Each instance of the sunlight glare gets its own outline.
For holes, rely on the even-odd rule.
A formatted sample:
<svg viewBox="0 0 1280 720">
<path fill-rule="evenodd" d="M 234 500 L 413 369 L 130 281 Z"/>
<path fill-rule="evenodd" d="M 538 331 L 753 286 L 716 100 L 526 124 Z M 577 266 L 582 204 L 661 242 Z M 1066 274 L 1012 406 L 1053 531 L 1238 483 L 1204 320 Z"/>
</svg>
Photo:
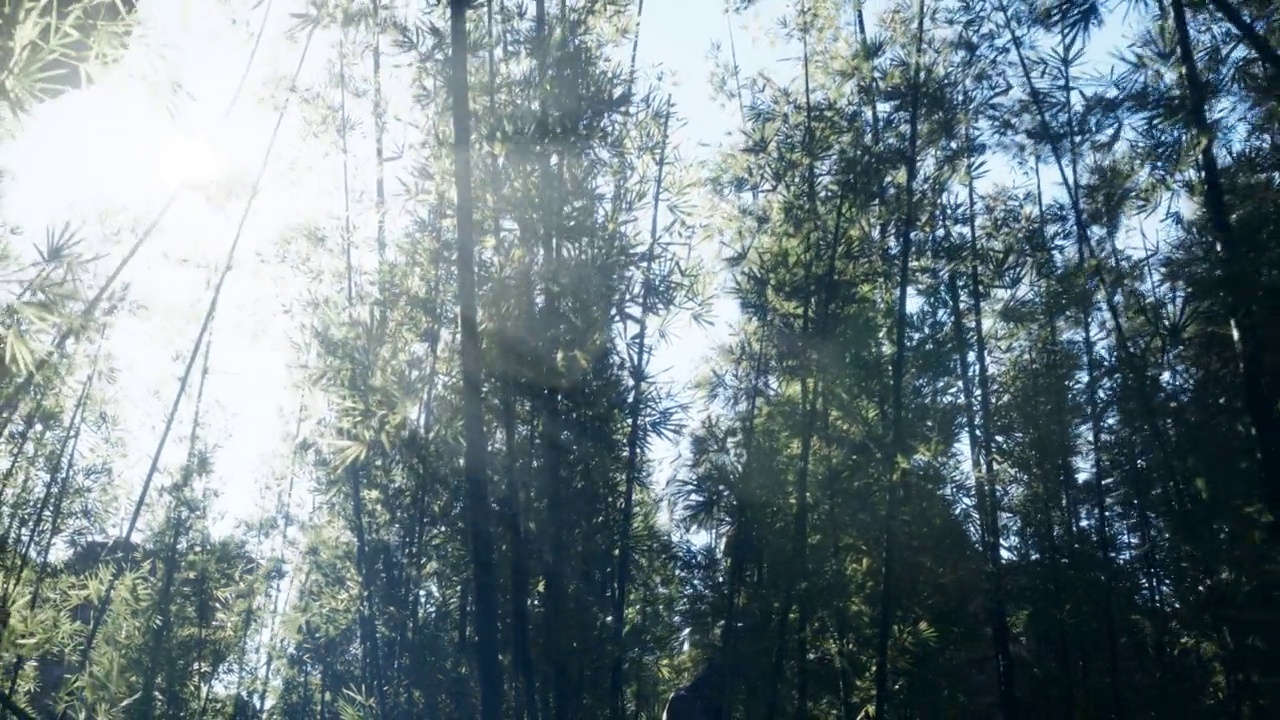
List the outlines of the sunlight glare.
<svg viewBox="0 0 1280 720">
<path fill-rule="evenodd" d="M 213 138 L 203 133 L 179 130 L 167 134 L 158 141 L 158 157 L 154 158 L 155 170 L 160 180 L 166 184 L 187 187 L 198 187 L 207 186 L 225 177 L 229 167 L 215 148 Z"/>
<path fill-rule="evenodd" d="M 120 476 L 133 480 L 121 489 L 122 497 L 132 497 L 154 454 L 162 423 L 216 279 L 248 203 L 277 114 L 262 99 L 264 85 L 295 62 L 297 50 L 284 44 L 277 30 L 264 42 L 247 83 L 241 83 L 253 35 L 228 21 L 232 10 L 221 3 L 193 4 L 190 18 L 180 17 L 177 3 L 147 3 L 126 59 L 103 71 L 93 84 L 37 106 L 0 143 L 0 216 L 27 235 L 13 242 L 16 252 L 31 255 L 44 229 L 69 223 L 89 245 L 88 253 L 106 253 L 105 271 L 172 196 L 176 201 L 146 247 L 130 265 L 124 277 L 137 308 L 112 322 L 106 351 L 130 371 L 110 392 L 122 413 L 122 453 L 115 461 Z M 317 210 L 333 206 L 310 186 L 329 175 L 310 168 L 321 158 L 306 144 L 281 143 L 248 222 L 242 247 L 220 303 L 205 420 L 219 447 L 215 484 L 226 491 L 214 514 L 228 513 L 222 526 L 251 514 L 264 468 L 279 457 L 281 413 L 298 405 L 289 396 L 290 326 L 276 318 L 284 273 L 269 271 L 260 259 L 278 236 Z M 164 454 L 166 464 L 177 446 L 171 441 Z M 185 424 L 191 401 L 189 396 L 182 412 Z"/>
<path fill-rule="evenodd" d="M 233 165 L 225 160 L 232 151 L 225 135 L 189 122 L 182 123 L 168 111 L 162 98 L 137 81 L 126 78 L 114 78 L 99 85 L 68 94 L 38 108 L 25 122 L 20 136 L 0 149 L 0 167 L 21 181 L 8 189 L 7 205 L 20 210 L 25 221 L 39 223 L 69 215 L 90 216 L 114 210 L 152 204 L 146 201 L 177 191 L 195 192 L 212 191 L 232 177 Z"/>
</svg>

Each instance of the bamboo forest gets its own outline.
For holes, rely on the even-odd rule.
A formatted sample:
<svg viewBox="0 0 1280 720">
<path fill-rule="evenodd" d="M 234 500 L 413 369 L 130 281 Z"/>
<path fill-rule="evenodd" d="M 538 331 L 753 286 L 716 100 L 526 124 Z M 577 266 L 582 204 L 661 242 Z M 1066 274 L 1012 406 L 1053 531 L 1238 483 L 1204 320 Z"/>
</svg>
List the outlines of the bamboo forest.
<svg viewBox="0 0 1280 720">
<path fill-rule="evenodd" d="M 0 0 L 0 720 L 393 720 L 1226 719 L 1280 718 L 1280 4 L 1253 0 Z"/>
</svg>

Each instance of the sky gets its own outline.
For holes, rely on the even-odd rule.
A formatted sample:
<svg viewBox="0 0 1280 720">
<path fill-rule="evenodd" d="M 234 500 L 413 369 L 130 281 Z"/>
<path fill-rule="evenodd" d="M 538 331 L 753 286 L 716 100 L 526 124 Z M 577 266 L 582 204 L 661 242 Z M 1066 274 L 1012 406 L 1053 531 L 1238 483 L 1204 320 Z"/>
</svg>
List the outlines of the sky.
<svg viewBox="0 0 1280 720">
<path fill-rule="evenodd" d="M 127 57 L 96 84 L 40 106 L 0 148 L 0 215 L 38 241 L 47 225 L 78 224 L 88 245 L 117 257 L 178 187 L 176 202 L 125 276 L 138 309 L 115 321 L 106 347 L 122 372 L 110 395 L 121 420 L 125 454 L 117 464 L 117 482 L 135 492 L 152 456 L 212 288 L 247 203 L 252 182 L 278 116 L 277 100 L 299 60 L 301 43 L 284 37 L 301 0 L 167 0 L 141 3 L 139 26 Z M 276 495 L 297 420 L 296 370 L 301 354 L 294 344 L 306 319 L 294 310 L 303 288 L 280 252 L 281 240 L 308 223 L 332 222 L 342 203 L 341 163 L 333 137 L 308 134 L 300 102 L 289 107 L 267 171 L 247 218 L 214 326 L 211 371 L 206 391 L 205 426 L 216 444 L 214 485 L 223 526 L 250 515 Z M 730 28 L 744 75 L 763 69 L 789 75 L 796 59 L 765 32 L 787 6 L 784 0 L 764 0 L 751 10 L 727 19 L 722 0 L 645 0 L 639 47 L 639 65 L 650 73 L 661 69 L 683 124 L 674 138 L 685 160 L 708 160 L 740 124 L 738 107 L 714 100 L 710 80 L 714 45 L 728 53 Z M 712 308 L 719 321 L 711 331 L 677 322 L 671 342 L 657 350 L 654 362 L 668 381 L 687 385 L 703 367 L 714 344 L 728 338 L 733 304 L 723 297 Z M 299 88 L 324 83 L 337 49 L 334 37 L 318 34 L 300 71 Z M 353 185 L 368 188 L 372 145 L 367 124 L 352 140 L 352 153 L 365 159 L 353 171 Z M 183 457 L 192 406 L 188 398 L 160 467 L 173 467 Z M 406 136 L 413 121 L 402 98 L 391 98 L 390 141 Z M 392 198 L 390 224 L 405 219 L 408 207 Z M 677 448 L 669 447 L 658 456 L 671 463 Z M 715 260 L 713 238 L 705 248 L 706 259 Z M 260 26 L 263 39 L 247 65 Z M 882 3 L 872 2 L 868 20 Z"/>
<path fill-rule="evenodd" d="M 105 347 L 122 372 L 108 395 L 121 420 L 125 455 L 115 467 L 129 506 L 150 461 L 215 281 L 246 205 L 251 184 L 278 115 L 271 102 L 297 64 L 302 43 L 284 38 L 292 13 L 302 9 L 297 0 L 186 0 L 141 3 L 134 41 L 121 64 L 104 72 L 99 82 L 38 107 L 0 146 L 0 215 L 38 242 L 47 226 L 72 222 L 89 248 L 109 253 L 112 265 L 143 226 L 149 225 L 176 185 L 176 202 L 124 276 L 138 309 L 114 321 Z M 216 443 L 214 487 L 223 524 L 254 515 L 264 500 L 274 498 L 296 422 L 298 400 L 294 383 L 300 352 L 294 344 L 304 318 L 288 311 L 302 289 L 278 255 L 281 239 L 307 223 L 331 221 L 341 202 L 341 172 L 333 139 L 306 135 L 297 102 L 290 107 L 259 192 L 250 210 L 214 323 L 204 425 Z M 705 158 L 738 122 L 737 110 L 712 102 L 709 82 L 713 42 L 728 47 L 728 22 L 718 0 L 646 0 L 638 58 L 643 69 L 662 69 L 679 113 L 687 120 L 675 138 L 685 158 Z M 723 321 L 710 333 L 682 324 L 654 360 L 674 382 L 688 382 L 713 342 L 728 335 Z M 747 72 L 782 58 L 757 32 L 782 4 L 771 0 L 733 20 L 740 63 Z M 297 86 L 321 84 L 337 51 L 331 38 L 316 36 Z M 191 421 L 193 385 L 162 457 L 161 469 L 175 467 L 186 451 L 183 436 Z M 227 113 L 264 17 L 266 27 L 237 102 Z M 388 137 L 403 137 L 405 118 L 390 122 Z M 353 153 L 372 152 L 353 138 Z M 721 319 L 733 308 L 722 301 L 718 308 Z"/>
</svg>

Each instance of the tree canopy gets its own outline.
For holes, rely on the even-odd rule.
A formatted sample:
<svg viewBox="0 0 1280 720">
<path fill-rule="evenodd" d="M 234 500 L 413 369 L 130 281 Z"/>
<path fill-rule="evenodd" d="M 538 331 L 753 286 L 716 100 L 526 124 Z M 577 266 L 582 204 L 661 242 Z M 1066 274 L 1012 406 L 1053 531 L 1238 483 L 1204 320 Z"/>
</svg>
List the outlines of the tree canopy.
<svg viewBox="0 0 1280 720">
<path fill-rule="evenodd" d="M 276 239 L 277 261 L 304 291 L 294 330 L 300 400 L 282 472 L 243 480 L 270 490 L 270 505 L 225 527 L 214 511 L 222 429 L 210 422 L 212 349 L 238 260 L 240 230 L 212 276 L 140 478 L 121 467 L 121 427 L 130 412 L 111 391 L 134 368 L 104 343 L 133 308 L 125 274 L 174 202 L 106 259 L 70 224 L 49 229 L 33 248 L 9 221 L 0 249 L 0 537 L 0 718 L 657 720 L 674 693 L 720 718 L 1275 718 L 1280 705 L 1280 307 L 1280 17 L 1264 0 L 1163 0 L 1153 3 L 1017 0 L 792 0 L 773 4 L 787 64 L 745 72 L 732 46 L 708 85 L 738 116 L 720 147 L 701 155 L 677 141 L 686 119 L 667 76 L 637 62 L 637 44 L 654 34 L 642 0 L 505 0 L 244 2 L 226 0 L 239 18 L 289 12 L 297 72 L 272 95 L 280 119 L 264 148 L 243 148 L 257 172 L 238 219 L 242 231 L 287 114 L 305 119 L 286 139 L 340 156 L 343 206 Z M 0 21 L 0 122 L 7 142 L 33 106 L 74 89 L 67 68 L 100 61 L 129 34 L 134 2 L 5 0 Z M 673 343 L 706 344 L 715 323 L 725 336 L 687 388 L 657 360 Z M 327 66 L 319 84 L 299 81 L 306 61 Z M 761 3 L 725 2 L 729 23 Z"/>
</svg>

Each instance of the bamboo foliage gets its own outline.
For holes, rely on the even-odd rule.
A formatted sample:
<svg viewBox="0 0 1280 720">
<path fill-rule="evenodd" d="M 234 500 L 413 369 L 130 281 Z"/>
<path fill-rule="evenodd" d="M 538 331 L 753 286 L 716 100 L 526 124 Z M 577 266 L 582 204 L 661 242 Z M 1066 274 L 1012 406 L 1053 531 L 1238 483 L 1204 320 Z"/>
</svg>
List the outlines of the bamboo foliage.
<svg viewBox="0 0 1280 720">
<path fill-rule="evenodd" d="M 675 689 L 730 718 L 1093 717 L 1271 718 L 1277 709 L 1272 425 L 1277 337 L 1263 320 L 1274 307 L 1278 197 L 1272 30 L 1263 2 L 1168 3 L 1129 8 L 1134 36 L 1106 74 L 1095 73 L 1099 37 L 1120 22 L 1113 9 L 1082 0 L 1048 6 L 1017 0 L 901 1 L 880 8 L 823 0 L 768 7 L 789 63 L 747 73 L 734 35 L 731 61 L 713 81 L 740 125 L 710 158 L 694 152 L 667 77 L 643 65 L 639 48 L 664 31 L 640 3 L 495 0 L 412 5 L 353 0 L 312 4 L 293 18 L 301 52 L 331 69 L 314 87 L 290 88 L 283 114 L 302 109 L 307 141 L 328 145 L 342 198 L 329 217 L 282 239 L 293 269 L 312 285 L 297 313 L 304 389 L 280 476 L 261 471 L 266 509 L 222 533 L 212 501 L 223 473 L 216 425 L 218 342 L 241 235 L 229 243 L 139 478 L 123 478 L 115 387 L 131 365 L 107 351 L 115 319 L 128 310 L 124 273 L 166 217 L 162 212 L 110 268 L 82 251 L 83 230 L 51 229 L 27 262 L 6 233 L 0 281 L 11 289 L 0 313 L 0 717 L 658 719 Z M 73 24 L 102 3 L 41 9 L 6 4 L 4 98 L 20 113 L 40 96 L 29 66 L 55 50 L 32 27 L 110 42 Z M 663 364 L 708 324 L 709 289 L 722 286 L 736 311 L 692 389 L 675 387 Z"/>
</svg>

